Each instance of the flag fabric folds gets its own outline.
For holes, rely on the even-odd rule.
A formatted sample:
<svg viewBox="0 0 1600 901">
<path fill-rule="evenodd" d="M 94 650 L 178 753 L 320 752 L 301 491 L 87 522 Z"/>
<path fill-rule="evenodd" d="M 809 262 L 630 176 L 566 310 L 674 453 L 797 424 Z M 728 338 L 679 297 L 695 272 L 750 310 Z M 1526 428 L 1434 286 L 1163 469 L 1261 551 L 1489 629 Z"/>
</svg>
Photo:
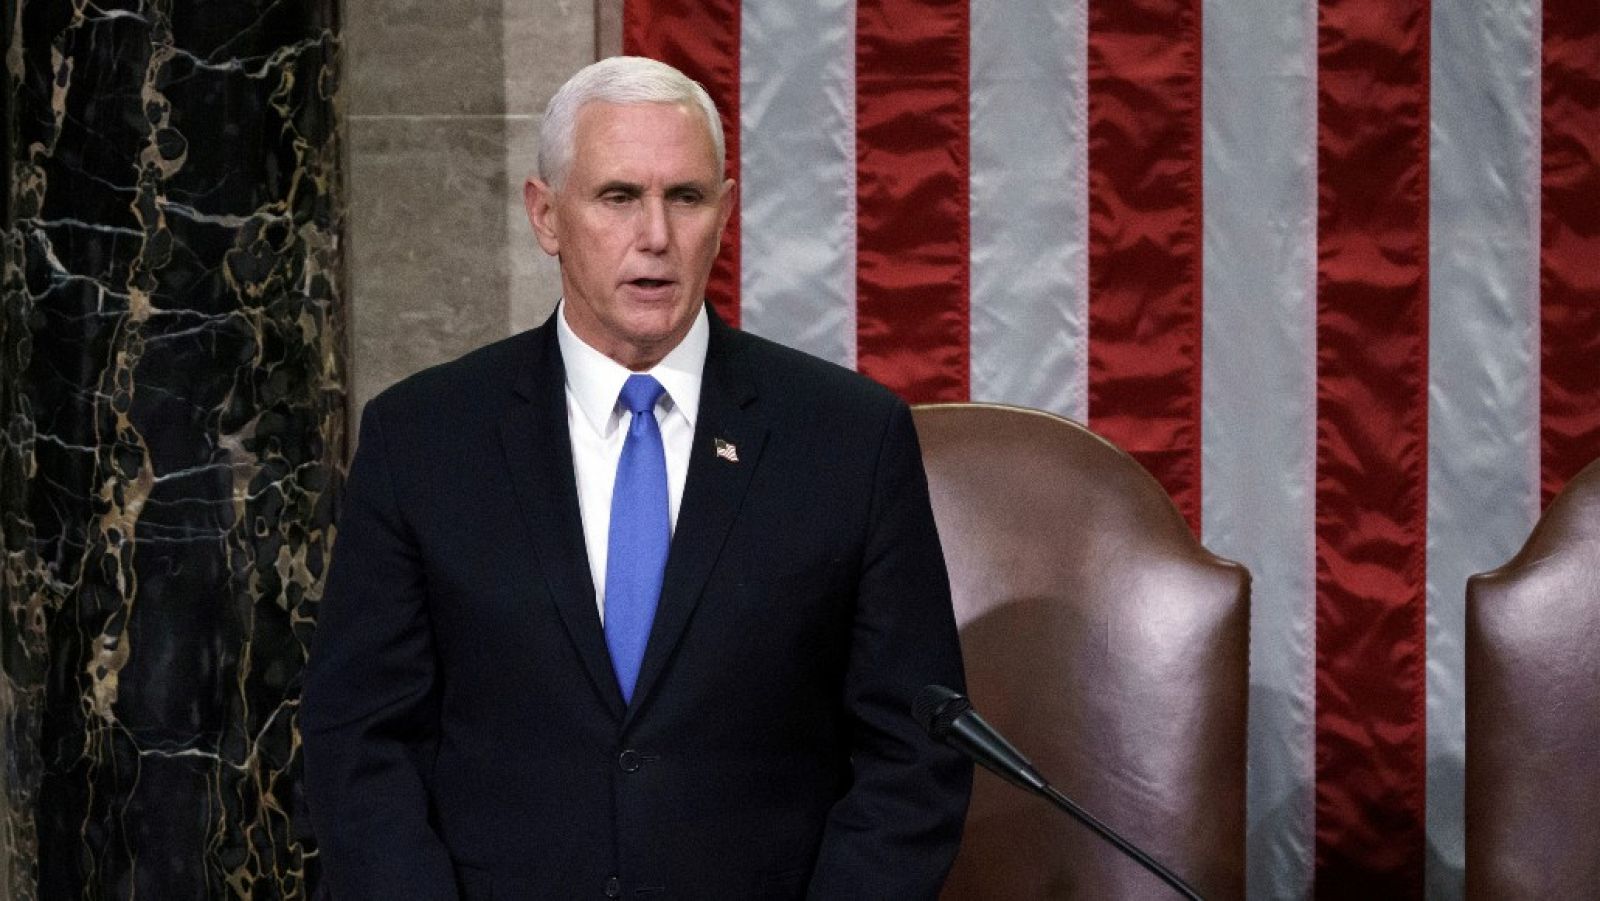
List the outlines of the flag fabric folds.
<svg viewBox="0 0 1600 901">
<path fill-rule="evenodd" d="M 1600 104 L 1600 8 L 1590 0 L 1301 0 L 1066 0 L 969 4 L 918 0 L 626 0 L 623 49 L 676 64 L 705 85 L 725 111 L 729 172 L 742 192 L 708 294 L 729 321 L 871 375 L 912 401 L 995 401 L 1048 410 L 1088 423 L 1155 473 L 1210 549 L 1247 564 L 1254 575 L 1248 849 L 1251 898 L 1460 896 L 1462 886 L 1463 593 L 1466 576 L 1509 559 L 1550 497 L 1600 450 Z"/>
</svg>

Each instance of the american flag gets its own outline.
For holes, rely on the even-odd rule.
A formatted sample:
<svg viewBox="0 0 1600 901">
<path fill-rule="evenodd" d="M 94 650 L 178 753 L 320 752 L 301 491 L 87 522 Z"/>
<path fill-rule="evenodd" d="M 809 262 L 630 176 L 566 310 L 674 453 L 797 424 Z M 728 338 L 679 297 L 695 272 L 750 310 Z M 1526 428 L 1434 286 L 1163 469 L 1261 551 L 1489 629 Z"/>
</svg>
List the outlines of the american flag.
<svg viewBox="0 0 1600 901">
<path fill-rule="evenodd" d="M 724 109 L 731 172 L 742 192 L 709 293 L 722 314 L 745 328 L 863 371 L 914 401 L 996 401 L 1045 409 L 1086 422 L 1150 468 L 1211 550 L 1244 562 L 1254 573 L 1248 854 L 1251 897 L 1459 897 L 1463 880 L 1463 593 L 1466 576 L 1509 559 L 1550 497 L 1600 449 L 1600 5 L 1591 0 L 993 0 L 971 3 L 900 0 L 627 0 L 623 21 L 624 51 L 671 61 L 705 84 Z"/>
</svg>

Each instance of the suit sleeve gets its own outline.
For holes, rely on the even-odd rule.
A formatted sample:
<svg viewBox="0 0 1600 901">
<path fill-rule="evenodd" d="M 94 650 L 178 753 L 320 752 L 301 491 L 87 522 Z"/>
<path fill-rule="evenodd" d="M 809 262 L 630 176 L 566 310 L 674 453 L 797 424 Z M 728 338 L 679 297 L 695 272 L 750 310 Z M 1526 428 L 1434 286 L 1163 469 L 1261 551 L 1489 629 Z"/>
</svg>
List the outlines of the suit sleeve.
<svg viewBox="0 0 1600 901">
<path fill-rule="evenodd" d="M 956 854 L 970 794 L 973 769 L 963 757 L 928 738 L 910 716 L 911 699 L 926 684 L 939 683 L 964 692 L 964 677 L 945 566 L 932 514 L 918 442 L 908 407 L 897 402 L 888 422 L 876 472 L 844 688 L 844 702 L 852 720 L 852 785 L 830 814 L 810 888 L 812 899 L 875 898 L 902 900 L 936 898 Z"/>
<path fill-rule="evenodd" d="M 436 746 L 438 707 L 434 652 L 427 607 L 424 571 L 416 543 L 397 506 L 376 401 L 364 413 L 359 447 L 347 481 L 334 554 L 308 664 L 301 717 L 307 799 L 325 873 L 335 899 L 456 898 L 456 886 L 450 857 L 430 821 L 429 799 L 424 779 Z"/>
</svg>

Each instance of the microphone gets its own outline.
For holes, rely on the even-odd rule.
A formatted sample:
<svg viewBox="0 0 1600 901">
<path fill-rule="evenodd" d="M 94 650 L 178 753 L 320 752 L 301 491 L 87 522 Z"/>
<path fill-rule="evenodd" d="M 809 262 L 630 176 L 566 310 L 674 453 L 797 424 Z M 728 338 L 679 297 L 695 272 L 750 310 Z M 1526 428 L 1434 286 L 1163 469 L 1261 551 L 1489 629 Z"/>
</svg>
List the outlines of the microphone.
<svg viewBox="0 0 1600 901">
<path fill-rule="evenodd" d="M 956 749 L 1006 781 L 1045 798 L 1089 828 L 1160 879 L 1185 898 L 1201 901 L 1201 897 L 1180 878 L 1048 783 L 1026 757 L 976 713 L 966 696 L 941 685 L 931 684 L 924 687 L 913 700 L 911 711 L 913 717 L 932 738 Z"/>
<path fill-rule="evenodd" d="M 924 687 L 913 700 L 912 711 L 913 718 L 934 738 L 957 749 L 1001 778 L 1028 791 L 1043 794 L 1048 783 L 1022 754 L 974 711 L 966 696 L 937 684 Z"/>
</svg>

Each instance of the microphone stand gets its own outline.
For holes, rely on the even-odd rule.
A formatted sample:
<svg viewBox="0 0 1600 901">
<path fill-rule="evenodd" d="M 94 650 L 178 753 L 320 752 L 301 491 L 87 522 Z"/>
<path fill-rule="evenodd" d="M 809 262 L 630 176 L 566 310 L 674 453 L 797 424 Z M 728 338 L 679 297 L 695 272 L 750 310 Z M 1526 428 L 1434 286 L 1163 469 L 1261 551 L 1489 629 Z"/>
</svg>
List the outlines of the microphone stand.
<svg viewBox="0 0 1600 901">
<path fill-rule="evenodd" d="M 1121 836 L 1082 807 L 1047 782 L 1038 792 L 1058 808 L 1067 813 L 1160 879 L 1182 896 L 1193 901 L 1204 901 L 1189 885 L 1146 853 Z"/>
<path fill-rule="evenodd" d="M 979 716 L 965 696 L 942 685 L 925 686 L 912 703 L 912 716 L 931 737 L 956 749 L 1004 780 L 1046 799 L 1090 829 L 1190 901 L 1204 900 L 1180 878 L 1051 785 L 1015 747 Z"/>
</svg>

